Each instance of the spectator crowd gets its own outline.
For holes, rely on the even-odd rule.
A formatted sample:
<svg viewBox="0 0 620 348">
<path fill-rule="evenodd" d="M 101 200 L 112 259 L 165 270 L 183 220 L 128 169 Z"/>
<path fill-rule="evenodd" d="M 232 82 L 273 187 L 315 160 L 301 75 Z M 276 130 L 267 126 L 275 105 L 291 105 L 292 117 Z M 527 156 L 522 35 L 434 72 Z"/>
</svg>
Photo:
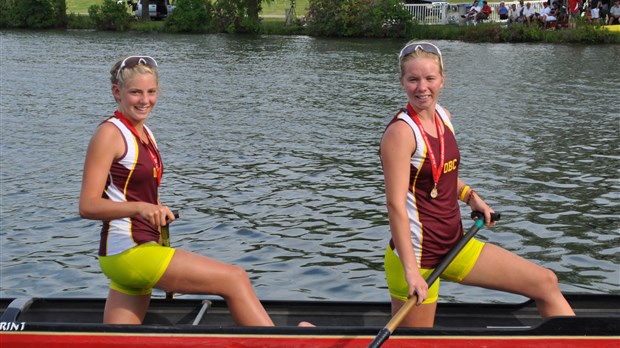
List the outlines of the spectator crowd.
<svg viewBox="0 0 620 348">
<path fill-rule="evenodd" d="M 581 17 L 585 21 L 592 24 L 613 25 L 620 24 L 620 0 L 549 0 L 542 3 L 542 8 L 536 9 L 532 3 L 520 0 L 507 6 L 503 0 L 495 10 L 490 7 L 486 0 L 482 2 L 481 7 L 479 0 L 475 0 L 463 16 L 467 24 L 477 24 L 489 18 L 492 11 L 496 12 L 500 21 L 506 22 L 508 26 L 514 23 L 526 24 L 528 27 L 535 26 L 545 29 L 553 29 L 557 27 L 574 27 L 576 19 Z"/>
</svg>

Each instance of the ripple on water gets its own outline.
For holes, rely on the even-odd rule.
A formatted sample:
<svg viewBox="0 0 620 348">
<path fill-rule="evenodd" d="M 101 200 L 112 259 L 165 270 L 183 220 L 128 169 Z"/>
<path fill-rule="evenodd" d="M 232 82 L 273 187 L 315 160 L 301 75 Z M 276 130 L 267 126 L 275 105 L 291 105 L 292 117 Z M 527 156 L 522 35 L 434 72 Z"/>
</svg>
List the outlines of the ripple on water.
<svg viewBox="0 0 620 348">
<path fill-rule="evenodd" d="M 107 75 L 111 64 L 125 52 L 135 52 L 136 46 L 159 59 L 162 94 L 148 125 L 154 130 L 167 167 L 161 193 L 162 201 L 180 212 L 182 217 L 171 225 L 171 244 L 246 268 L 260 298 L 371 301 L 389 301 L 383 273 L 383 256 L 389 234 L 378 145 L 385 125 L 405 101 L 393 55 L 403 42 L 388 40 L 348 40 L 266 36 L 255 38 L 224 35 L 159 35 L 157 40 L 120 33 L 90 32 L 10 32 L 2 32 L 1 143 L 0 296 L 104 297 L 107 292 L 107 280 L 100 272 L 97 260 L 99 223 L 79 218 L 77 210 L 83 161 L 88 141 L 96 126 L 114 108 Z M 498 226 L 480 231 L 479 238 L 502 246 L 557 272 L 564 291 L 619 293 L 618 257 L 620 192 L 617 175 L 620 126 L 613 93 L 598 93 L 616 89 L 620 71 L 597 68 L 616 64 L 617 48 L 606 46 L 520 45 L 495 45 L 440 41 L 448 76 L 440 100 L 452 113 L 462 158 L 459 175 L 504 216 Z M 523 297 L 442 282 L 442 301 L 522 301 Z M 489 78 L 472 81 L 470 65 L 484 54 Z M 596 115 L 596 122 L 583 123 L 583 115 Z M 32 58 L 44 55 L 46 60 L 32 64 Z M 499 76 L 519 77 L 508 82 Z"/>
</svg>

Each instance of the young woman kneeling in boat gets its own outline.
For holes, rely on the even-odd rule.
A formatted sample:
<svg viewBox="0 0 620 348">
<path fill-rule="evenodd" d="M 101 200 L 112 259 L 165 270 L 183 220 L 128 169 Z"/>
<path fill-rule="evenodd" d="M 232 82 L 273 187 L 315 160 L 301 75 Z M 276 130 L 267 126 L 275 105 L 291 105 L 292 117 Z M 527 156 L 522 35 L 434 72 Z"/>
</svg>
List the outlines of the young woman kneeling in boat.
<svg viewBox="0 0 620 348">
<path fill-rule="evenodd" d="M 86 155 L 79 206 L 80 215 L 84 218 L 103 221 L 99 251 L 99 262 L 102 270 L 111 281 L 110 288 L 104 311 L 104 323 L 115 324 L 141 324 L 148 308 L 153 287 L 172 292 L 199 294 L 216 294 L 224 298 L 236 323 L 243 326 L 270 326 L 274 324 L 255 294 L 247 274 L 243 269 L 184 250 L 162 246 L 161 227 L 173 221 L 176 217 L 167 206 L 161 204 L 158 192 L 164 170 L 164 166 L 153 135 L 145 123 L 157 101 L 159 90 L 156 60 L 147 56 L 131 56 L 117 62 L 111 70 L 111 90 L 118 106 L 114 115 L 100 124 L 91 139 Z"/>
<path fill-rule="evenodd" d="M 486 226 L 496 225 L 490 218 L 493 211 L 475 191 L 461 181 L 458 176 L 460 156 L 449 111 L 437 104 L 445 79 L 441 52 L 435 45 L 424 42 L 409 42 L 399 54 L 400 82 L 408 98 L 408 105 L 396 115 L 387 127 L 381 141 L 380 152 L 384 173 L 387 207 L 392 238 L 386 251 L 385 260 L 386 277 L 392 300 L 392 313 L 396 314 L 407 300 L 417 294 L 417 304 L 400 323 L 403 327 L 433 327 L 439 289 L 439 280 L 429 288 L 425 280 L 457 241 L 463 236 L 459 199 L 476 211 L 484 213 Z M 556 274 L 498 246 L 471 239 L 440 277 L 451 281 L 519 294 L 534 299 L 542 317 L 575 314 L 560 291 Z"/>
</svg>

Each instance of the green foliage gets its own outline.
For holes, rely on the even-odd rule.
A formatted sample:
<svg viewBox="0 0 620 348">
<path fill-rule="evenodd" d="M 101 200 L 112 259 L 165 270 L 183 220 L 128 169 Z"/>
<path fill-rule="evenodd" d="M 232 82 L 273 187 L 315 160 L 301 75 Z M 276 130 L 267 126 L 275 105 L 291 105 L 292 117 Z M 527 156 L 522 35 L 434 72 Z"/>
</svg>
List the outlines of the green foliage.
<svg viewBox="0 0 620 348">
<path fill-rule="evenodd" d="M 215 27 L 222 31 L 231 33 L 235 32 L 236 28 L 240 27 L 241 22 L 240 18 L 243 12 L 239 7 L 240 1 L 236 0 L 228 1 L 215 1 L 214 8 L 214 23 Z"/>
<path fill-rule="evenodd" d="M 411 16 L 404 8 L 399 0 L 310 0 L 308 14 L 308 34 L 319 36 L 371 37 L 401 37 L 411 30 L 413 22 Z"/>
<path fill-rule="evenodd" d="M 65 13 L 66 9 L 65 0 L 0 0 L 0 27 L 5 28 L 21 28 L 44 29 L 62 27 L 66 26 L 67 21 Z"/>
<path fill-rule="evenodd" d="M 94 24 L 89 16 L 71 13 L 71 14 L 68 15 L 68 21 L 67 28 L 70 29 L 92 29 L 94 26 Z"/>
<path fill-rule="evenodd" d="M 319 36 L 331 36 L 344 32 L 345 25 L 344 22 L 344 14 L 342 10 L 342 0 L 310 0 L 309 4 L 309 8 L 307 16 L 308 31 L 310 35 Z"/>
<path fill-rule="evenodd" d="M 217 0 L 214 6 L 214 14 L 215 22 L 214 27 L 223 32 L 232 33 L 258 33 L 260 29 L 260 18 L 257 16 L 260 11 L 260 0 Z"/>
<path fill-rule="evenodd" d="M 523 38 L 525 42 L 532 42 L 541 41 L 542 37 L 542 31 L 538 28 L 534 26 L 530 27 L 523 27 Z"/>
<path fill-rule="evenodd" d="M 66 28 L 68 23 L 68 19 L 66 11 L 67 11 L 67 7 L 66 2 L 65 0 L 56 0 L 53 2 L 54 12 L 54 16 L 56 21 L 55 26 L 58 27 Z"/>
<path fill-rule="evenodd" d="M 495 43 L 504 42 L 518 43 L 523 42 L 562 43 L 590 43 L 594 44 L 607 43 L 620 43 L 620 35 L 607 31 L 603 30 L 599 27 L 588 24 L 579 25 L 573 29 L 549 30 L 544 30 L 538 27 L 530 27 L 520 24 L 514 24 L 507 27 L 503 24 L 495 23 L 486 23 L 476 26 L 460 26 L 452 24 L 448 25 L 414 25 L 407 39 L 446 40 L 457 40 L 469 42 L 491 42 Z"/>
<path fill-rule="evenodd" d="M 295 20 L 292 25 L 286 25 L 283 18 L 260 18 L 263 3 L 275 6 L 273 0 L 175 0 L 176 9 L 163 21 L 137 22 L 125 7 L 111 0 L 0 0 L 0 28 L 29 28 L 40 29 L 57 28 L 115 30 L 121 31 L 128 30 L 155 32 L 171 32 L 210 33 L 216 32 L 327 36 L 364 37 L 396 37 L 408 39 L 447 40 L 459 40 L 473 42 L 531 42 L 554 43 L 620 44 L 620 34 L 608 31 L 579 19 L 573 22 L 576 28 L 563 28 L 559 30 L 544 30 L 515 23 L 508 27 L 498 23 L 486 23 L 477 26 L 441 25 L 420 25 L 414 22 L 399 0 L 299 0 L 297 10 L 306 9 L 307 27 Z M 83 5 L 94 2 L 100 5 L 89 6 L 89 17 L 72 13 L 67 16 L 67 3 L 72 4 L 77 2 Z M 279 0 L 278 6 L 282 6 L 287 0 Z"/>
<path fill-rule="evenodd" d="M 260 13 L 262 0 L 176 0 L 175 5 L 175 10 L 167 16 L 162 30 L 172 32 L 205 33 L 221 32 L 232 33 L 259 33 L 261 29 Z M 131 29 L 140 30 L 147 30 L 147 28 L 134 24 Z"/>
<path fill-rule="evenodd" d="M 6 0 L 0 0 L 0 28 L 6 28 L 13 27 L 13 22 L 14 22 L 13 18 L 12 1 Z"/>
<path fill-rule="evenodd" d="M 410 13 L 402 5 L 400 0 L 383 0 L 378 2 L 378 6 L 380 9 L 379 15 L 384 19 L 381 23 L 382 27 L 382 32 L 384 36 L 393 37 L 401 37 L 409 32 L 413 28 L 414 22 Z"/>
<path fill-rule="evenodd" d="M 241 27 L 236 30 L 237 33 L 248 33 L 255 34 L 260 32 L 260 25 L 261 19 L 257 16 L 249 16 L 249 15 L 243 17 L 241 23 Z"/>
<path fill-rule="evenodd" d="M 176 9 L 165 19 L 165 30 L 172 32 L 205 33 L 213 31 L 213 6 L 209 0 L 177 0 L 175 3 Z"/>
<path fill-rule="evenodd" d="M 603 30 L 598 26 L 594 26 L 587 23 L 578 23 L 577 27 L 573 29 L 545 30 L 536 26 L 531 27 L 521 24 L 514 24 L 507 27 L 496 23 L 482 24 L 484 25 L 461 27 L 464 31 L 457 37 L 449 38 L 442 34 L 442 39 L 454 39 L 472 42 L 509 42 L 513 43 L 520 42 L 564 43 L 582 43 L 591 44 L 620 43 L 620 35 L 607 31 Z"/>
<path fill-rule="evenodd" d="M 568 41 L 568 42 L 583 43 L 611 43 L 614 41 L 606 41 L 609 39 L 613 38 L 614 35 L 606 35 L 608 34 L 612 34 L 608 31 L 600 29 L 600 26 L 595 27 L 595 26 L 584 23 L 576 28 Z"/>
<path fill-rule="evenodd" d="M 134 19 L 133 16 L 128 13 L 125 5 L 116 3 L 116 0 L 104 0 L 101 5 L 93 5 L 89 7 L 88 11 L 91 19 L 95 25 L 96 29 L 101 30 L 126 31 Z"/>
<path fill-rule="evenodd" d="M 259 33 L 269 35 L 305 35 L 306 33 L 305 28 L 296 21 L 292 22 L 296 25 L 285 25 L 285 18 L 264 18 L 261 22 L 261 29 Z"/>
</svg>

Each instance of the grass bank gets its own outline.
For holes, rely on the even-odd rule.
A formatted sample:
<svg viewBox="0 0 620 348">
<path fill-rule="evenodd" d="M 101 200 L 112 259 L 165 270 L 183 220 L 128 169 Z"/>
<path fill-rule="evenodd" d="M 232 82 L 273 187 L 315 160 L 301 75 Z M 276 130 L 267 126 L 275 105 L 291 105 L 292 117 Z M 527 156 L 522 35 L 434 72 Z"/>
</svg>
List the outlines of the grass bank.
<svg viewBox="0 0 620 348">
<path fill-rule="evenodd" d="M 290 6 L 290 0 L 270 0 L 272 1 L 263 0 L 263 8 L 262 15 L 268 17 L 284 17 L 286 11 Z M 92 5 L 101 5 L 104 0 L 65 0 L 67 7 L 67 14 L 73 13 L 77 15 L 88 15 L 88 8 Z M 296 11 L 297 15 L 304 15 L 308 6 L 309 0 L 296 0 Z"/>
</svg>

